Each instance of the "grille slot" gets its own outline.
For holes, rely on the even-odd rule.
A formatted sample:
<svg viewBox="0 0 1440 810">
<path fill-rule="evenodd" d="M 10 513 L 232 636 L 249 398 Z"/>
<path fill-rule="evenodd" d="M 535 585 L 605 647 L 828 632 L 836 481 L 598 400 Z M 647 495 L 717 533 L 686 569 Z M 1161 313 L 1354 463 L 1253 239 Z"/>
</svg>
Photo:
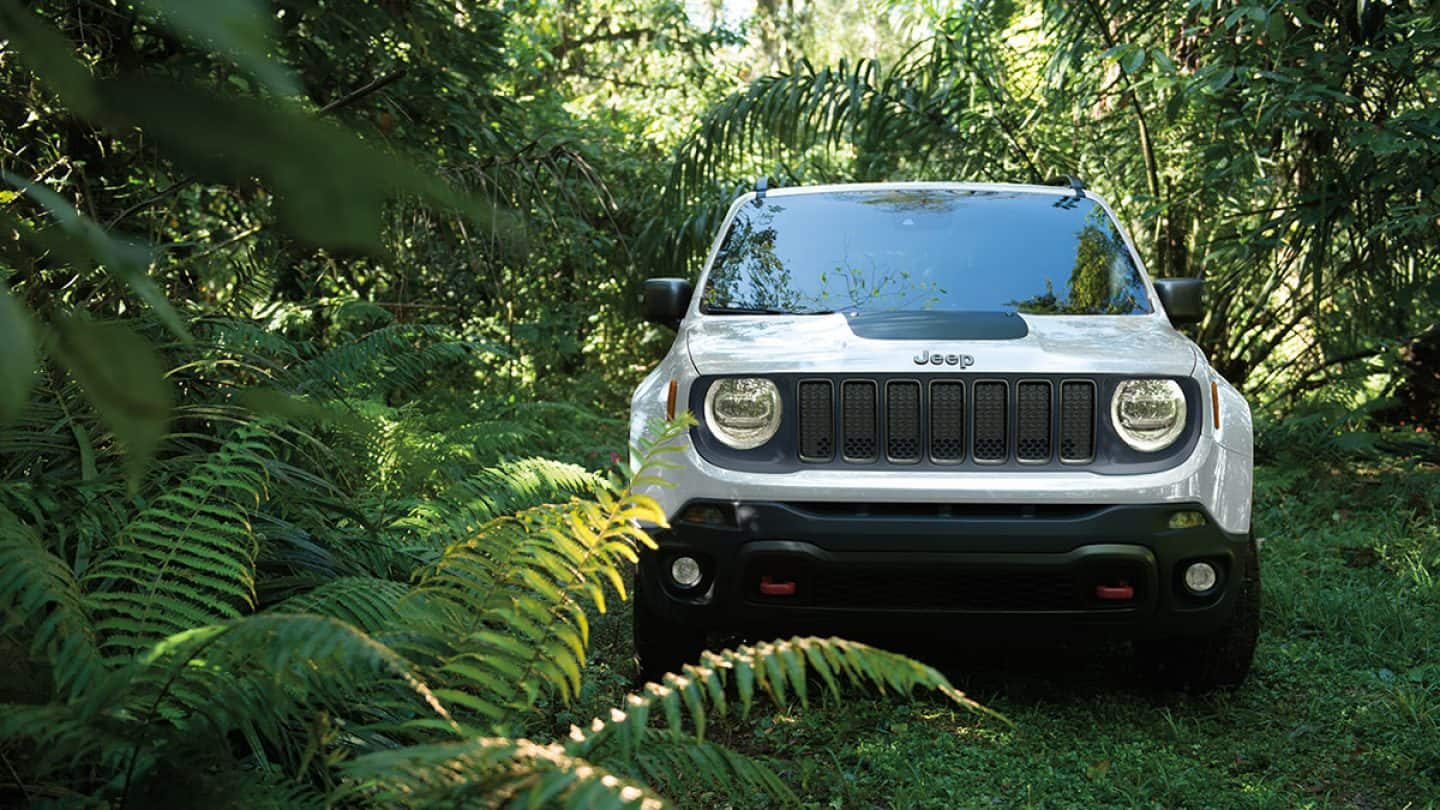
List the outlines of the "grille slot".
<svg viewBox="0 0 1440 810">
<path fill-rule="evenodd" d="M 930 453 L 933 460 L 942 463 L 958 463 L 965 458 L 965 397 L 964 384 L 957 381 L 936 381 L 930 385 Z"/>
<path fill-rule="evenodd" d="M 879 446 L 877 410 L 877 384 L 872 381 L 845 381 L 842 385 L 842 431 L 843 439 L 842 450 L 846 461 L 864 462 L 876 460 Z"/>
<path fill-rule="evenodd" d="M 1051 456 L 1051 384 L 1043 381 L 1023 381 L 1017 385 L 1016 442 L 1016 456 L 1020 461 L 1033 463 L 1049 461 Z"/>
<path fill-rule="evenodd" d="M 798 388 L 799 433 L 799 452 L 801 460 L 813 462 L 830 461 L 834 454 L 834 423 L 833 386 L 830 381 L 822 380 L 801 381 Z"/>
<path fill-rule="evenodd" d="M 886 384 L 886 444 L 888 457 L 893 461 L 911 463 L 920 461 L 921 450 L 920 384 L 915 381 L 893 381 Z"/>
<path fill-rule="evenodd" d="M 973 388 L 974 432 L 974 457 L 977 462 L 999 463 L 1004 461 L 1008 454 L 1007 440 L 1008 428 L 1008 400 L 1006 383 L 999 381 L 982 381 L 975 383 Z"/>
<path fill-rule="evenodd" d="M 1094 456 L 1095 386 L 1091 381 L 1065 381 L 1061 386 L 1059 451 L 1061 460 L 1069 462 L 1089 462 Z"/>
</svg>

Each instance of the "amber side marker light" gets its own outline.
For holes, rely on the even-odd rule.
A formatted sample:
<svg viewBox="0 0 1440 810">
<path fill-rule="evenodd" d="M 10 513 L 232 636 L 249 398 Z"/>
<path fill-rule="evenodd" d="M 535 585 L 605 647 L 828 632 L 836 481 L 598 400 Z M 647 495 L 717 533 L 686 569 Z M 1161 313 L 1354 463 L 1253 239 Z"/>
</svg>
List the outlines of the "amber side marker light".
<svg viewBox="0 0 1440 810">
<path fill-rule="evenodd" d="M 667 420 L 671 420 L 675 419 L 676 402 L 678 390 L 678 380 L 672 379 L 668 385 L 668 391 L 666 409 L 666 416 Z M 1218 424 L 1218 415 L 1217 417 L 1217 426 Z"/>
<path fill-rule="evenodd" d="M 1220 405 L 1218 391 L 1218 383 L 1212 380 L 1211 386 L 1212 400 L 1212 408 L 1214 428 L 1220 430 Z"/>
</svg>

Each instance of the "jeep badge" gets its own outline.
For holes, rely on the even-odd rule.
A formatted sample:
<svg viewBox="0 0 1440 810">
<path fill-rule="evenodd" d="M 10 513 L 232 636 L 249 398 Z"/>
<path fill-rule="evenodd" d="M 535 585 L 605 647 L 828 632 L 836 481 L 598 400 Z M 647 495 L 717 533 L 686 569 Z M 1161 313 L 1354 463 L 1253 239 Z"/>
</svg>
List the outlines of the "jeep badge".
<svg viewBox="0 0 1440 810">
<path fill-rule="evenodd" d="M 913 358 L 914 364 L 923 365 L 929 364 L 938 365 L 946 364 L 951 365 L 959 365 L 962 369 L 967 368 L 974 364 L 975 358 L 968 354 L 950 354 L 932 353 L 927 350 Z"/>
</svg>

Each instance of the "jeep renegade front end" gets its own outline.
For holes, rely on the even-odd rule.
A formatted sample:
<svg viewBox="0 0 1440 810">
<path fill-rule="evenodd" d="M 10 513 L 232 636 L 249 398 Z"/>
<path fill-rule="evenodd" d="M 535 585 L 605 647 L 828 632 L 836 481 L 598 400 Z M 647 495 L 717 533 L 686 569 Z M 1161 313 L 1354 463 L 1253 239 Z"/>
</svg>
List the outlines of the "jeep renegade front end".
<svg viewBox="0 0 1440 810">
<path fill-rule="evenodd" d="M 1170 683 L 1199 690 L 1239 684 L 1248 671 L 1256 640 L 1259 592 L 1257 555 L 1251 534 L 1252 428 L 1248 403 L 1175 327 L 1200 317 L 1199 280 L 1150 280 L 1131 242 L 1103 201 L 1077 183 L 1067 186 L 901 183 L 762 190 L 744 196 L 731 207 L 696 285 L 674 278 L 646 282 L 646 317 L 679 330 L 668 355 L 633 394 L 631 435 L 637 442 L 655 421 L 688 409 L 697 419 L 664 475 L 672 486 L 652 489 L 671 525 L 653 532 L 660 549 L 643 554 L 636 575 L 635 642 L 647 676 L 696 658 L 710 632 L 761 635 L 812 631 L 884 638 L 888 634 L 1133 641 L 1139 659 Z"/>
</svg>

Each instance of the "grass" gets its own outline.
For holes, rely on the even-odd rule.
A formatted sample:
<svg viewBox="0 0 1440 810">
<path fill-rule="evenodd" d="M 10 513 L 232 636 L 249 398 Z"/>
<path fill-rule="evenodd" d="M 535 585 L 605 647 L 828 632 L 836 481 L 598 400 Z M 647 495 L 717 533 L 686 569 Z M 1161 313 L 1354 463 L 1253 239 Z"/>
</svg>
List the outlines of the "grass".
<svg viewBox="0 0 1440 810">
<path fill-rule="evenodd" d="M 1131 672 L 1124 651 L 949 651 L 934 660 L 968 694 L 1011 719 L 1011 726 L 924 698 L 913 701 L 848 694 L 844 700 L 758 710 L 747 722 L 725 721 L 709 736 L 769 762 L 811 807 L 1432 807 L 1440 802 L 1440 469 L 1289 469 L 1272 467 L 1258 470 L 1255 524 L 1261 547 L 1264 598 L 1261 644 L 1249 682 L 1235 693 L 1198 698 L 1152 691 Z M 632 686 L 627 616 L 611 615 L 597 629 L 597 653 L 582 700 L 559 717 L 563 727 L 601 712 Z M 744 797 L 716 795 L 677 784 L 668 793 L 687 806 L 757 806 Z"/>
</svg>

